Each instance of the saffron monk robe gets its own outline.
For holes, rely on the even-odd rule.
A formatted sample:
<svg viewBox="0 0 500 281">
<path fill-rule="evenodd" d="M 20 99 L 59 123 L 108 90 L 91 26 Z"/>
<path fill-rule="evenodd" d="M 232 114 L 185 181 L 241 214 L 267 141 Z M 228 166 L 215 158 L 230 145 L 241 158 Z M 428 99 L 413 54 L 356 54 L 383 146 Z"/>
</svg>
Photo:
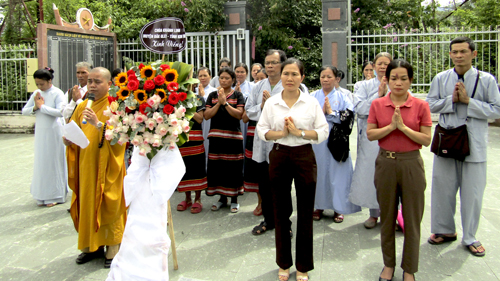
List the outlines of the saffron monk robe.
<svg viewBox="0 0 500 281">
<path fill-rule="evenodd" d="M 102 113 L 108 108 L 108 90 L 111 85 L 111 76 L 108 70 L 99 66 L 91 70 L 88 79 L 88 91 L 96 96 L 91 108 L 87 108 L 88 99 L 79 104 L 71 118 L 83 131 L 90 143 L 84 150 L 64 138 L 64 142 L 67 147 L 68 175 L 68 183 L 73 192 L 70 211 L 78 237 L 78 249 L 82 251 L 75 261 L 80 265 L 96 258 L 104 257 L 104 246 L 107 246 L 104 267 L 109 268 L 113 258 L 119 250 L 126 222 L 126 208 L 123 190 L 123 181 L 126 171 L 124 162 L 125 146 L 117 144 L 112 145 L 104 137 L 108 118 Z M 87 124 L 82 124 L 85 117 Z"/>
</svg>

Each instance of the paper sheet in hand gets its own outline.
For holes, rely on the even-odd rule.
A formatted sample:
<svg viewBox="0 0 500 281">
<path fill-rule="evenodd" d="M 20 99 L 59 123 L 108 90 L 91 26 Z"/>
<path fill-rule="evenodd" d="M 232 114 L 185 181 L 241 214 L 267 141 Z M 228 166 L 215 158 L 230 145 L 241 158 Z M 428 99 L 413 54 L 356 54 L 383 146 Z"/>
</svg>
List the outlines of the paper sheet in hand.
<svg viewBox="0 0 500 281">
<path fill-rule="evenodd" d="M 72 142 L 77 145 L 83 149 L 87 147 L 89 143 L 89 141 L 83 132 L 77 124 L 72 120 L 71 122 L 63 126 L 63 132 L 66 139 Z"/>
</svg>

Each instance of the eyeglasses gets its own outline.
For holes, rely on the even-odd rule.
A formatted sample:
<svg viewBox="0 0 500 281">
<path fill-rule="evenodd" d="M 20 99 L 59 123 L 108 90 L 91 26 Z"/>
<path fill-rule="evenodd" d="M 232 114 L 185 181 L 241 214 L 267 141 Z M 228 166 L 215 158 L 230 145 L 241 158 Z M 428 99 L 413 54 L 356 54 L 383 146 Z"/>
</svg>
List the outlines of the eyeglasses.
<svg viewBox="0 0 500 281">
<path fill-rule="evenodd" d="M 267 61 L 266 60 L 265 65 L 276 65 L 281 63 L 278 61 Z"/>
</svg>

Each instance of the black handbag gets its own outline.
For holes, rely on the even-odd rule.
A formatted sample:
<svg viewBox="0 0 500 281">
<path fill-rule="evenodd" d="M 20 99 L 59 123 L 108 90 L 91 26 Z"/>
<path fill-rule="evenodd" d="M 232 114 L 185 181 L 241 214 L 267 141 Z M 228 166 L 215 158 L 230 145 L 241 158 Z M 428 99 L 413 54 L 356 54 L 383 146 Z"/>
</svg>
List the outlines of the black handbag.
<svg viewBox="0 0 500 281">
<path fill-rule="evenodd" d="M 349 135 L 351 134 L 354 121 L 354 114 L 351 110 L 347 109 L 344 111 L 340 111 L 340 119 L 341 123 L 339 124 L 334 123 L 329 135 L 327 145 L 334 159 L 338 162 L 344 162 L 348 159 L 349 155 Z"/>
<path fill-rule="evenodd" d="M 461 161 L 465 160 L 466 156 L 470 155 L 469 141 L 468 134 L 467 125 L 463 125 L 455 128 L 449 129 L 444 128 L 438 124 L 435 129 L 435 130 L 431 146 L 431 152 L 438 156 L 448 158 L 452 158 Z M 471 98 L 473 98 L 475 94 L 477 88 L 479 77 L 479 71 L 478 71 L 476 80 L 473 92 Z"/>
</svg>

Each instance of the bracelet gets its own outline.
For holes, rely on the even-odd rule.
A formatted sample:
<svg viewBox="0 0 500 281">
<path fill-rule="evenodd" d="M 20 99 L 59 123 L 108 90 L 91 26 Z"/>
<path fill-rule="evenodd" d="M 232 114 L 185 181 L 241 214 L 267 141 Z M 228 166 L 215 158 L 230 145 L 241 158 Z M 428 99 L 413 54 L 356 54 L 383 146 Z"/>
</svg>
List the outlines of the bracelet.
<svg viewBox="0 0 500 281">
<path fill-rule="evenodd" d="M 107 127 L 107 123 L 104 123 L 102 137 L 98 147 L 101 148 L 102 148 L 105 137 L 106 127 Z"/>
</svg>

